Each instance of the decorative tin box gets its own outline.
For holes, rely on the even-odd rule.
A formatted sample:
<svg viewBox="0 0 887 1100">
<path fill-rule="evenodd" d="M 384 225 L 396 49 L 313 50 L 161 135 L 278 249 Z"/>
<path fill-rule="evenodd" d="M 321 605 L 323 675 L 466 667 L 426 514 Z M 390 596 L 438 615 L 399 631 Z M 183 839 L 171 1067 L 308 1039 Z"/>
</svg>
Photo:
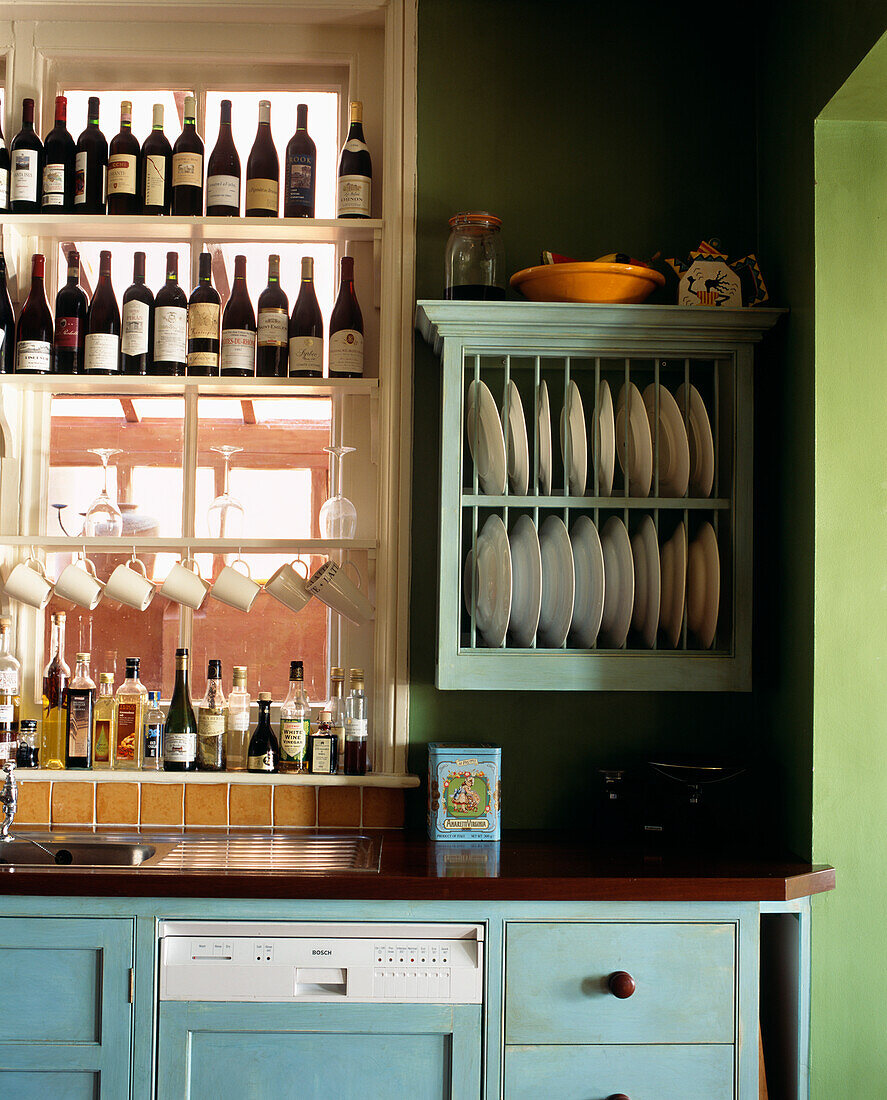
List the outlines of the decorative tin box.
<svg viewBox="0 0 887 1100">
<path fill-rule="evenodd" d="M 434 742 L 429 744 L 428 813 L 429 838 L 438 841 L 496 841 L 500 840 L 501 747 L 491 744 L 472 744 Z"/>
</svg>

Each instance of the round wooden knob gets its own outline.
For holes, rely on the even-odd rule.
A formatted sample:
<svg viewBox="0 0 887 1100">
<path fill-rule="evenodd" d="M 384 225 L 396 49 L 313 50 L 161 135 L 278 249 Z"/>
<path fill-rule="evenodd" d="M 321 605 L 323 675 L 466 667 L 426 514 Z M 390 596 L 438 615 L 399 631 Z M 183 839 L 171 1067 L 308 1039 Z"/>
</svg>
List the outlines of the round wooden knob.
<svg viewBox="0 0 887 1100">
<path fill-rule="evenodd" d="M 630 1100 L 630 1097 L 626 1094 L 621 1093 L 617 1094 L 613 1094 L 606 1100 Z"/>
<path fill-rule="evenodd" d="M 634 979 L 631 974 L 625 971 L 616 971 L 609 976 L 607 984 L 611 994 L 620 999 L 626 999 L 632 996 L 636 989 L 636 984 Z"/>
</svg>

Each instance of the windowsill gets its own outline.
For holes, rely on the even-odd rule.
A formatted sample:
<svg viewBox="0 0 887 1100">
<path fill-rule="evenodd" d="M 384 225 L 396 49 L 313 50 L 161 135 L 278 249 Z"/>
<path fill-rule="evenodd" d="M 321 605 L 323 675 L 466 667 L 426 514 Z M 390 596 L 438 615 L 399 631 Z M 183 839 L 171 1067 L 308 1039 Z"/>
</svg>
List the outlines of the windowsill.
<svg viewBox="0 0 887 1100">
<path fill-rule="evenodd" d="M 262 774 L 242 772 L 195 772 L 189 773 L 140 770 L 78 769 L 65 770 L 35 769 L 17 769 L 16 777 L 19 782 L 37 781 L 66 782 L 103 782 L 215 784 L 219 783 L 318 787 L 325 786 L 405 789 L 418 787 L 421 781 L 418 776 L 407 774 L 402 775 L 373 773 L 361 776 L 296 774 Z"/>
</svg>

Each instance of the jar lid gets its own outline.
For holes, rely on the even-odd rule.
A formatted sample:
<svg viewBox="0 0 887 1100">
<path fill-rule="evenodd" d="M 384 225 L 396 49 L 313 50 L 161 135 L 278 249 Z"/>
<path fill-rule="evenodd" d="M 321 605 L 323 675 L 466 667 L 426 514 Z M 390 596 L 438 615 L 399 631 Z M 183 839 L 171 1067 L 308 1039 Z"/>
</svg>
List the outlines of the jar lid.
<svg viewBox="0 0 887 1100">
<path fill-rule="evenodd" d="M 452 216 L 449 220 L 449 226 L 452 228 L 464 225 L 469 225 L 480 226 L 490 228 L 501 228 L 501 219 L 491 213 L 483 211 L 468 211 L 458 213 Z"/>
</svg>

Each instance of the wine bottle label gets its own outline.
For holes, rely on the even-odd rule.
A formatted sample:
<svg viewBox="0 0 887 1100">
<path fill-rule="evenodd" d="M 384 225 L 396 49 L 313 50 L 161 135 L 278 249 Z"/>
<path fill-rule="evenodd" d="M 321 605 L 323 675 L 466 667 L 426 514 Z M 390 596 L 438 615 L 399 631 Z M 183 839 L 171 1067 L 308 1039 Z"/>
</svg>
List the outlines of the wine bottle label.
<svg viewBox="0 0 887 1100">
<path fill-rule="evenodd" d="M 331 334 L 329 345 L 329 372 L 331 377 L 337 374 L 363 374 L 363 334 L 355 330 L 345 329 Z"/>
<path fill-rule="evenodd" d="M 305 763 L 307 759 L 308 738 L 310 726 L 310 718 L 281 718 L 280 731 L 280 757 L 281 761 Z"/>
<path fill-rule="evenodd" d="M 65 175 L 65 165 L 60 163 L 46 164 L 43 171 L 42 194 L 42 204 L 49 206 L 60 206 L 64 204 Z"/>
<path fill-rule="evenodd" d="M 154 358 L 156 362 L 165 362 L 187 363 L 186 344 L 187 312 L 184 307 L 174 306 L 157 306 L 155 309 Z"/>
<path fill-rule="evenodd" d="M 188 352 L 187 359 L 187 364 L 188 368 L 208 368 L 213 371 L 219 370 L 219 353 L 211 351 L 208 352 Z"/>
<path fill-rule="evenodd" d="M 317 737 L 312 740 L 310 769 L 313 774 L 332 774 L 332 739 L 327 737 Z"/>
<path fill-rule="evenodd" d="M 137 158 L 135 154 L 116 153 L 109 157 L 107 168 L 107 194 L 126 194 L 135 195 L 137 187 Z"/>
<path fill-rule="evenodd" d="M 196 759 L 197 745 L 197 737 L 196 732 L 172 732 L 167 730 L 164 739 L 164 760 L 173 763 L 183 762 L 188 764 Z"/>
<path fill-rule="evenodd" d="M 198 711 L 198 739 L 206 737 L 221 737 L 225 734 L 227 716 L 225 711 L 214 713 L 201 709 Z"/>
<path fill-rule="evenodd" d="M 188 340 L 219 340 L 219 323 L 220 305 L 213 303 L 194 303 L 188 306 Z"/>
<path fill-rule="evenodd" d="M 111 719 L 101 719 L 97 717 L 95 720 L 95 730 L 94 763 L 107 763 L 109 759 L 109 750 L 111 731 Z"/>
<path fill-rule="evenodd" d="M 250 715 L 248 709 L 241 712 L 233 711 L 229 711 L 228 726 L 228 730 L 233 732 L 242 733 L 248 730 L 250 722 Z"/>
<path fill-rule="evenodd" d="M 21 340 L 16 345 L 16 371 L 49 372 L 50 368 L 50 345 L 49 341 Z"/>
<path fill-rule="evenodd" d="M 102 166 L 102 203 L 106 202 L 107 198 L 107 187 L 108 183 L 107 168 L 106 164 Z"/>
<path fill-rule="evenodd" d="M 248 330 L 240 329 L 223 329 L 221 336 L 221 369 L 245 371 L 253 373 L 255 365 L 255 349 L 256 333 Z"/>
<path fill-rule="evenodd" d="M 213 175 L 208 177 L 206 187 L 206 206 L 225 206 L 234 208 L 239 210 L 240 188 L 240 180 L 238 176 L 220 175 Z"/>
<path fill-rule="evenodd" d="M 85 371 L 106 371 L 117 372 L 119 368 L 119 356 L 120 338 L 118 334 L 96 333 L 87 333 L 85 340 Z"/>
<path fill-rule="evenodd" d="M 275 768 L 273 752 L 270 748 L 267 752 L 262 755 L 248 755 L 248 770 L 253 771 L 261 771 L 274 773 Z"/>
<path fill-rule="evenodd" d="M 19 689 L 18 674 L 15 669 L 5 669 L 0 671 L 0 694 L 17 694 Z"/>
<path fill-rule="evenodd" d="M 12 173 L 10 201 L 27 201 L 36 202 L 38 197 L 38 151 L 29 149 L 17 149 L 11 153 L 11 165 Z"/>
<path fill-rule="evenodd" d="M 115 751 L 115 761 L 135 761 L 137 752 L 137 736 L 141 736 L 141 730 L 137 729 L 140 706 L 136 703 L 122 702 L 116 705 L 117 733 L 117 739 Z"/>
<path fill-rule="evenodd" d="M 321 370 L 323 361 L 323 339 L 319 337 L 305 336 L 296 336 L 289 339 L 289 352 L 290 370 L 308 369 Z"/>
<path fill-rule="evenodd" d="M 199 153 L 184 152 L 172 155 L 172 186 L 192 186 L 201 187 L 203 182 L 203 156 Z"/>
<path fill-rule="evenodd" d="M 92 699 L 90 694 L 69 690 L 68 707 L 68 756 L 78 758 L 88 757 L 89 741 L 92 724 Z"/>
<path fill-rule="evenodd" d="M 0 704 L 0 724 L 11 724 L 14 720 L 14 704 Z"/>
<path fill-rule="evenodd" d="M 352 138 L 347 140 L 343 148 L 343 151 L 351 153 L 355 153 L 364 151 L 368 151 L 368 147 L 364 141 L 356 138 Z"/>
<path fill-rule="evenodd" d="M 79 326 L 79 317 L 66 317 L 56 315 L 54 342 L 56 347 L 60 348 L 73 349 L 78 347 L 80 331 Z"/>
<path fill-rule="evenodd" d="M 8 204 L 8 175 L 9 177 L 8 169 L 2 168 L 0 171 L 0 211 L 5 211 Z"/>
<path fill-rule="evenodd" d="M 368 720 L 365 718 L 347 718 L 345 732 L 346 740 L 352 741 L 365 739 L 367 736 L 367 724 Z"/>
<path fill-rule="evenodd" d="M 267 179 L 256 178 L 246 180 L 246 210 L 260 209 L 276 215 L 278 210 L 279 190 L 278 181 Z"/>
<path fill-rule="evenodd" d="M 314 165 L 309 154 L 294 154 L 288 162 L 285 203 L 305 204 L 310 202 L 314 169 Z"/>
<path fill-rule="evenodd" d="M 164 155 L 149 155 L 145 159 L 145 192 L 144 201 L 147 206 L 164 206 L 166 180 L 165 176 L 167 159 Z"/>
<path fill-rule="evenodd" d="M 282 309 L 264 309 L 259 312 L 257 320 L 257 340 L 258 346 L 286 347 L 288 342 L 288 317 L 286 311 Z"/>
<path fill-rule="evenodd" d="M 148 354 L 149 326 L 149 318 L 150 312 L 148 304 L 137 300 L 131 300 L 123 304 L 121 323 L 121 354 L 129 356 L 139 356 Z"/>
<path fill-rule="evenodd" d="M 371 206 L 371 179 L 365 176 L 355 175 L 340 175 L 338 179 L 338 201 L 337 212 L 339 217 L 360 216 L 369 217 Z"/>
<path fill-rule="evenodd" d="M 86 186 L 87 162 L 88 154 L 84 151 L 76 153 L 75 160 L 75 204 L 84 204 L 86 201 Z"/>
</svg>

